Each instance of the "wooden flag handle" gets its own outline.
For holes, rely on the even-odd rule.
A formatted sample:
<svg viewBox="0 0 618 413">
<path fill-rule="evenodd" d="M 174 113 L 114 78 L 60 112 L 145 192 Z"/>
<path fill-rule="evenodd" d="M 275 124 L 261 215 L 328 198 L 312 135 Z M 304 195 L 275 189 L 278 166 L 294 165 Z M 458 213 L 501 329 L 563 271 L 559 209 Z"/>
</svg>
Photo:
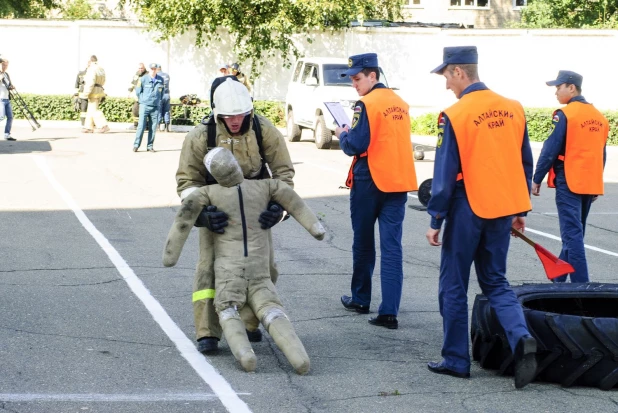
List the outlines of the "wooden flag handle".
<svg viewBox="0 0 618 413">
<path fill-rule="evenodd" d="M 515 236 L 520 238 L 524 241 L 530 245 L 534 247 L 536 246 L 536 243 L 534 242 L 526 236 L 520 231 L 512 227 L 511 229 L 511 233 Z"/>
</svg>

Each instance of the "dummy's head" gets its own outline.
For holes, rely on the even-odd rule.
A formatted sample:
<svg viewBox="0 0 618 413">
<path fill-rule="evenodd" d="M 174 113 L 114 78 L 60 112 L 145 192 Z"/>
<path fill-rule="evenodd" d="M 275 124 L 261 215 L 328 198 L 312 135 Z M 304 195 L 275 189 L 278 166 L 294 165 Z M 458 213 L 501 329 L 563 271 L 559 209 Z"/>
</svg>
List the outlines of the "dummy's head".
<svg viewBox="0 0 618 413">
<path fill-rule="evenodd" d="M 221 186 L 230 187 L 240 184 L 244 179 L 241 169 L 237 161 L 232 152 L 225 148 L 221 147 L 217 147 L 208 152 L 204 159 L 204 163 L 208 171 L 217 181 Z"/>
<path fill-rule="evenodd" d="M 230 134 L 235 135 L 244 133 L 249 129 L 251 113 L 253 109 L 253 103 L 248 90 L 244 85 L 230 77 L 218 85 L 214 93 L 213 100 L 213 112 L 217 119 L 222 119 Z"/>
</svg>

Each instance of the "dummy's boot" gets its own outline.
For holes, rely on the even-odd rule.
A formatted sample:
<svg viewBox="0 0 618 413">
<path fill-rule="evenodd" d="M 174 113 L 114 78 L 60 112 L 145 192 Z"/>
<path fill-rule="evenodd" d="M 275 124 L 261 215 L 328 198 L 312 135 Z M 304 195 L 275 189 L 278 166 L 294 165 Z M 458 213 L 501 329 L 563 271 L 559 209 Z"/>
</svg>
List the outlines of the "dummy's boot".
<svg viewBox="0 0 618 413">
<path fill-rule="evenodd" d="M 256 369 L 257 360 L 247 336 L 244 325 L 237 311 L 233 308 L 228 308 L 220 313 L 219 317 L 224 336 L 234 356 L 240 363 L 246 372 L 252 372 Z"/>
<path fill-rule="evenodd" d="M 303 375 L 307 373 L 310 368 L 310 360 L 302 343 L 296 334 L 294 329 L 291 323 L 283 311 L 279 308 L 271 308 L 265 311 L 262 318 L 262 322 L 273 339 L 279 348 L 284 354 L 292 366 L 298 374 Z"/>
<path fill-rule="evenodd" d="M 169 133 L 170 131 L 170 123 L 165 123 L 165 127 L 164 130 Z"/>
</svg>

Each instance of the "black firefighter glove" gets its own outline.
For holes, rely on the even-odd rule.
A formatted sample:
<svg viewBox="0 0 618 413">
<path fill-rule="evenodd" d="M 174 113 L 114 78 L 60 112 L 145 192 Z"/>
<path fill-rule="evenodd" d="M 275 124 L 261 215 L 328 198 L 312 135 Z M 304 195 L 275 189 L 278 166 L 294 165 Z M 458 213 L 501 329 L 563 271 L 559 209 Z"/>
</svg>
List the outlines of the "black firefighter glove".
<svg viewBox="0 0 618 413">
<path fill-rule="evenodd" d="M 270 201 L 266 210 L 261 213 L 258 221 L 261 223 L 261 228 L 265 230 L 271 228 L 282 220 L 285 212 L 282 206 L 274 201 Z"/>
<path fill-rule="evenodd" d="M 225 212 L 217 211 L 217 207 L 212 205 L 204 208 L 200 213 L 195 223 L 195 227 L 205 227 L 211 231 L 220 234 L 224 234 L 224 227 L 228 226 L 228 216 Z"/>
</svg>

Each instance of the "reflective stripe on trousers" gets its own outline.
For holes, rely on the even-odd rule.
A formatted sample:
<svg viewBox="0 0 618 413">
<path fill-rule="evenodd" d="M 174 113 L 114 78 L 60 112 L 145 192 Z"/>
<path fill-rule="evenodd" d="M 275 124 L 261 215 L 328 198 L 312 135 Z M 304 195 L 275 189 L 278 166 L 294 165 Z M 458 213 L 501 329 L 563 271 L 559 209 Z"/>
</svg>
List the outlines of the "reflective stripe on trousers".
<svg viewBox="0 0 618 413">
<path fill-rule="evenodd" d="M 200 300 L 209 299 L 214 299 L 215 295 L 215 289 L 205 289 L 203 290 L 195 291 L 192 296 L 192 301 L 195 302 Z"/>
</svg>

